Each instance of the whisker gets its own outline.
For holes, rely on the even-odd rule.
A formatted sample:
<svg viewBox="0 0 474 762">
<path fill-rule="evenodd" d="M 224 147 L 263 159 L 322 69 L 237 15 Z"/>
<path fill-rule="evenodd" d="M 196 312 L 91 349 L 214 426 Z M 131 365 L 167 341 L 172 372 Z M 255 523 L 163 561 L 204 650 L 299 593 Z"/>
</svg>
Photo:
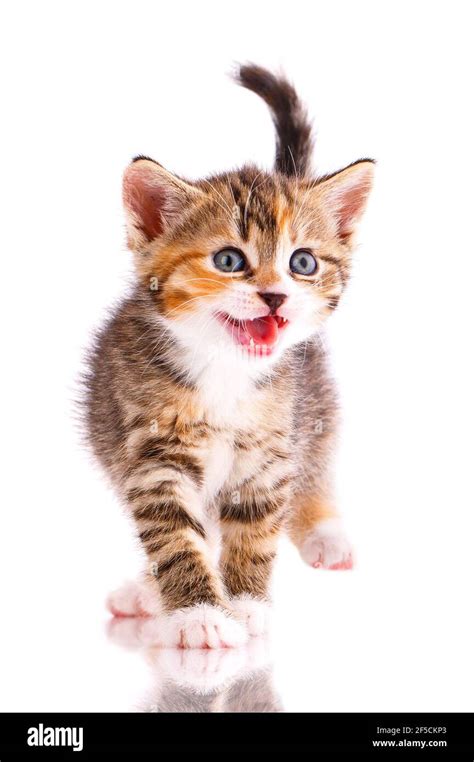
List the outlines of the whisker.
<svg viewBox="0 0 474 762">
<path fill-rule="evenodd" d="M 215 199 L 220 206 L 225 211 L 234 227 L 236 228 L 237 232 L 239 232 L 237 222 L 234 215 L 233 210 L 229 206 L 225 198 L 220 192 L 211 182 L 204 178 L 203 182 L 207 183 L 213 192 L 217 194 L 223 203 L 223 205 Z"/>
<path fill-rule="evenodd" d="M 207 299 L 214 298 L 214 294 L 205 294 L 201 295 L 195 296 L 181 303 L 176 307 L 166 313 L 165 317 L 168 317 L 178 310 L 182 309 L 186 305 L 197 300 Z"/>
<path fill-rule="evenodd" d="M 307 197 L 310 192 L 317 186 L 318 180 L 316 179 L 310 183 L 299 205 L 296 215 L 293 219 L 293 225 L 297 226 L 296 225 L 299 219 Z"/>
</svg>

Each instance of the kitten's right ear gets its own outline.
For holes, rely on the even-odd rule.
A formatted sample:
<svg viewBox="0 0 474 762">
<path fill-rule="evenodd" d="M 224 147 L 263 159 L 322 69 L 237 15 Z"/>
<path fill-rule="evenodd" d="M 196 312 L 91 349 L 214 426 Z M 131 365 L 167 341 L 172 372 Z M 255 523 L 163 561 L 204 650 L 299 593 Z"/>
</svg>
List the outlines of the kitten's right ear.
<svg viewBox="0 0 474 762">
<path fill-rule="evenodd" d="M 189 204 L 196 201 L 201 194 L 200 190 L 173 175 L 156 162 L 150 159 L 138 157 L 126 169 L 123 180 L 123 199 L 127 220 L 127 239 L 129 247 L 136 252 L 143 249 L 148 243 L 162 235 L 169 226 L 176 220 Z"/>
</svg>

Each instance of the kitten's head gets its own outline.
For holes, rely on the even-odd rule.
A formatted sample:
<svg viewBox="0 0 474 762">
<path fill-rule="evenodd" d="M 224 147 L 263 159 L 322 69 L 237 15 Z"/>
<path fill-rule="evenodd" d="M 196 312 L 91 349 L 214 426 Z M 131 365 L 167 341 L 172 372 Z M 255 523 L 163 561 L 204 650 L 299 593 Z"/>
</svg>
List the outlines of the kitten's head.
<svg viewBox="0 0 474 762">
<path fill-rule="evenodd" d="M 314 179 L 307 172 L 311 142 L 308 121 L 289 83 L 255 67 L 241 67 L 240 82 L 261 95 L 271 107 L 277 130 L 277 171 L 268 174 L 252 166 L 192 183 L 178 178 L 150 159 L 140 157 L 129 166 L 124 176 L 124 198 L 128 221 L 128 243 L 135 253 L 137 272 L 154 305 L 158 319 L 165 323 L 179 342 L 196 356 L 250 362 L 263 368 L 283 354 L 284 350 L 311 337 L 337 305 L 349 275 L 354 230 L 363 211 L 372 182 L 373 162 L 364 159 L 333 175 Z"/>
</svg>

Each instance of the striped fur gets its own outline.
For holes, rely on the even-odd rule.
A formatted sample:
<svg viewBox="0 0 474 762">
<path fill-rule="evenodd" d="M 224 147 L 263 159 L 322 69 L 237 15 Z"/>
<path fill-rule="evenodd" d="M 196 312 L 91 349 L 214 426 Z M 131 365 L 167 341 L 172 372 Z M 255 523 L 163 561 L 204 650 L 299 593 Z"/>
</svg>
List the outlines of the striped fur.
<svg viewBox="0 0 474 762">
<path fill-rule="evenodd" d="M 274 173 L 251 166 L 191 183 L 175 176 L 152 160 L 139 156 L 124 173 L 124 193 L 129 245 L 135 255 L 136 285 L 98 335 L 90 355 L 86 402 L 86 420 L 90 443 L 136 523 L 138 535 L 148 559 L 147 576 L 165 612 L 184 611 L 205 604 L 227 615 L 241 596 L 266 601 L 278 537 L 284 527 L 308 556 L 307 538 L 319 520 L 335 516 L 330 470 L 337 418 L 336 394 L 329 375 L 320 334 L 325 319 L 337 306 L 349 278 L 354 230 L 371 186 L 372 162 L 363 160 L 330 177 L 318 178 L 307 174 L 311 137 L 305 113 L 291 85 L 255 66 L 241 67 L 238 81 L 263 97 L 271 108 L 277 130 L 277 159 Z M 222 313 L 244 325 L 269 313 L 262 293 L 284 294 L 284 303 L 275 314 L 289 322 L 270 355 L 265 344 L 244 348 L 236 343 L 217 316 Z M 229 247 L 245 253 L 245 270 L 227 274 L 215 268 L 213 254 Z M 291 253 L 302 248 L 317 260 L 316 272 L 303 276 L 288 269 Z"/>
</svg>

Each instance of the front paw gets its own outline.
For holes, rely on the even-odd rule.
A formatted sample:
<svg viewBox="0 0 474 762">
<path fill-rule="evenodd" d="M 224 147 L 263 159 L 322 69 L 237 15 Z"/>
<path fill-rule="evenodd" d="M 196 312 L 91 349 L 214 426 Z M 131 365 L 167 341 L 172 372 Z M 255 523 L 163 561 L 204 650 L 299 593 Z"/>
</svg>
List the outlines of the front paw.
<svg viewBox="0 0 474 762">
<path fill-rule="evenodd" d="M 195 606 L 156 616 L 124 616 L 114 617 L 109 623 L 108 630 L 110 639 L 120 645 L 132 648 L 149 647 L 189 649 L 217 649 L 238 647 L 244 645 L 248 639 L 248 633 L 243 625 L 222 609 L 206 604 L 200 604 Z"/>
<path fill-rule="evenodd" d="M 108 597 L 106 603 L 107 608 L 114 617 L 126 618 L 133 617 L 147 617 L 159 614 L 161 609 L 157 591 L 152 589 L 147 583 L 145 579 L 140 579 L 126 583 L 111 593 Z"/>
<path fill-rule="evenodd" d="M 206 604 L 199 604 L 192 607 L 176 611 L 158 618 L 160 644 L 169 648 L 207 648 L 212 649 L 236 647 L 243 645 L 247 641 L 248 635 L 243 625 L 222 609 Z"/>
<path fill-rule="evenodd" d="M 339 519 L 326 519 L 317 523 L 306 536 L 300 548 L 300 554 L 305 561 L 314 568 L 320 568 L 334 570 L 349 570 L 353 568 L 353 559 L 352 548 L 343 530 L 342 525 Z"/>
<path fill-rule="evenodd" d="M 233 611 L 238 619 L 243 622 L 250 636 L 255 637 L 261 636 L 269 630 L 271 609 L 269 604 L 264 601 L 259 600 L 247 595 L 242 595 L 232 600 L 231 605 Z"/>
</svg>

